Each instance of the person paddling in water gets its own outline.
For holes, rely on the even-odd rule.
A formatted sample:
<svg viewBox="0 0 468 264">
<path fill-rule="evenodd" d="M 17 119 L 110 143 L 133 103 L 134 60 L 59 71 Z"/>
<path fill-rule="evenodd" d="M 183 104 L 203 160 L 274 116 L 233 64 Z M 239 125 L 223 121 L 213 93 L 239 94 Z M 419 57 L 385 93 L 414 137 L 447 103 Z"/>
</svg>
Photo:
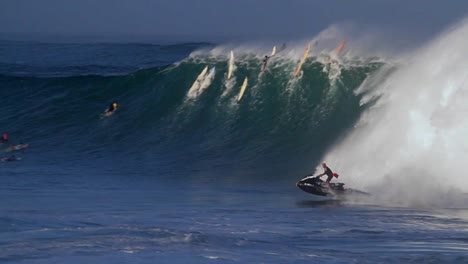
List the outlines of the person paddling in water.
<svg viewBox="0 0 468 264">
<path fill-rule="evenodd" d="M 105 115 L 110 116 L 108 115 L 112 115 L 117 109 L 117 105 L 118 107 L 117 102 L 116 104 L 115 102 L 111 104 L 108 109 L 105 110 Z"/>
<path fill-rule="evenodd" d="M 11 155 L 11 156 L 1 158 L 0 160 L 3 162 L 14 161 L 19 160 L 19 158 L 15 158 L 17 157 L 15 155 Z"/>
<path fill-rule="evenodd" d="M 325 164 L 327 163 L 322 163 L 322 168 L 324 169 L 324 173 L 321 174 L 316 177 L 320 177 L 319 178 L 325 175 L 327 175 L 327 178 L 326 183 L 329 189 L 330 188 L 331 190 L 330 181 L 331 181 L 333 177 L 337 177 L 337 179 L 339 175 L 337 173 L 333 173 L 333 171 Z"/>
</svg>

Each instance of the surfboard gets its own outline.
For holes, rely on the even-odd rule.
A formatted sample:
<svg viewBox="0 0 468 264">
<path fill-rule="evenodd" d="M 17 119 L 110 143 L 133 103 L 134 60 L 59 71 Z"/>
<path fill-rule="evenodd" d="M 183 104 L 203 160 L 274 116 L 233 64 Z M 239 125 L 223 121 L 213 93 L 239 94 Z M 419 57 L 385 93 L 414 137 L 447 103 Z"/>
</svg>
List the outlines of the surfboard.
<svg viewBox="0 0 468 264">
<path fill-rule="evenodd" d="M 270 57 L 277 55 L 276 54 L 276 46 L 274 46 L 271 53 Z"/>
<path fill-rule="evenodd" d="M 215 71 L 216 69 L 214 65 L 209 71 L 209 72 L 203 80 L 201 81 L 199 89 L 196 92 L 196 96 L 197 96 L 204 92 L 204 90 L 210 86 L 215 76 Z"/>
<path fill-rule="evenodd" d="M 228 66 L 228 74 L 227 78 L 228 80 L 232 77 L 234 66 L 234 55 L 232 49 L 230 52 L 230 58 Z"/>
<path fill-rule="evenodd" d="M 297 67 L 294 73 L 294 77 L 297 77 L 299 74 L 301 70 L 303 64 L 307 58 L 309 54 L 311 48 L 311 44 L 309 43 L 305 52 L 304 53 L 304 54 L 299 63 L 297 66 Z"/>
<path fill-rule="evenodd" d="M 344 48 L 346 43 L 346 39 L 343 39 L 340 44 L 330 55 L 330 57 L 327 64 L 323 67 L 323 72 L 328 72 L 328 76 L 330 80 L 334 80 L 335 79 L 341 74 L 341 70 L 338 61 L 339 54 L 341 53 Z"/>
<path fill-rule="evenodd" d="M 102 117 L 108 117 L 112 115 L 113 115 L 116 110 L 112 111 L 108 111 L 107 108 L 102 115 Z"/>
<path fill-rule="evenodd" d="M 194 82 L 189 90 L 187 95 L 190 97 L 192 97 L 196 94 L 194 94 L 199 88 L 201 84 L 201 83 L 205 76 L 208 70 L 208 66 L 205 66 L 205 67 L 198 76 Z"/>
<path fill-rule="evenodd" d="M 246 76 L 241 87 L 238 97 L 237 101 L 239 102 L 242 98 L 248 84 L 248 79 Z"/>
<path fill-rule="evenodd" d="M 336 55 L 339 55 L 343 49 L 346 43 L 346 39 L 343 39 L 339 46 L 337 47 L 336 51 Z"/>
<path fill-rule="evenodd" d="M 13 145 L 8 148 L 8 152 L 21 150 L 24 149 L 28 148 L 29 146 L 29 144 L 19 144 L 17 145 Z"/>
</svg>

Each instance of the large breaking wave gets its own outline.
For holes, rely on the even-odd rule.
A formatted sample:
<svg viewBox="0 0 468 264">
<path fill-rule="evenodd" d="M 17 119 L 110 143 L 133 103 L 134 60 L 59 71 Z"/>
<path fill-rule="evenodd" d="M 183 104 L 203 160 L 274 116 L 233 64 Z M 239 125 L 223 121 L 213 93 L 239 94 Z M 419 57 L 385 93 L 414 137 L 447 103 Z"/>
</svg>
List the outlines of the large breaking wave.
<svg viewBox="0 0 468 264">
<path fill-rule="evenodd" d="M 71 74 L 28 76 L 16 72 L 16 66 L 2 64 L 0 80 L 2 95 L 0 123 L 13 137 L 40 147 L 31 149 L 38 163 L 71 161 L 79 167 L 88 160 L 103 160 L 105 165 L 119 166 L 133 162 L 145 170 L 149 168 L 157 175 L 189 174 L 238 180 L 249 178 L 276 177 L 292 183 L 322 161 L 326 161 L 343 176 L 341 180 L 354 187 L 379 193 L 383 200 L 424 204 L 451 198 L 452 187 L 467 190 L 463 167 L 467 151 L 465 136 L 467 131 L 464 102 L 467 88 L 466 35 L 468 28 L 466 20 L 414 52 L 393 58 L 392 62 L 376 57 L 357 55 L 352 46 L 339 56 L 314 46 L 299 78 L 293 78 L 293 72 L 305 48 L 306 43 L 290 44 L 270 60 L 265 72 L 260 74 L 263 56 L 270 52 L 269 48 L 252 46 L 219 46 L 207 45 L 203 48 L 184 45 L 157 47 L 164 50 L 194 50 L 188 57 L 168 66 L 157 64 L 142 70 L 118 70 L 118 75 L 110 74 L 116 66 L 95 72 L 94 66 L 74 67 Z M 104 119 L 100 115 L 108 104 L 115 101 L 120 105 L 119 113 Z M 236 54 L 234 78 L 226 80 L 230 49 Z M 190 88 L 206 66 L 208 76 L 197 86 L 198 90 L 191 93 Z M 240 87 L 245 77 L 250 81 L 241 102 L 237 102 Z M 338 61 L 326 71 L 331 56 Z"/>
<path fill-rule="evenodd" d="M 359 97 L 354 92 L 368 76 L 384 64 L 374 59 L 362 59 L 344 56 L 330 71 L 323 70 L 329 59 L 329 53 L 316 52 L 303 65 L 301 78 L 293 78 L 292 74 L 305 47 L 295 48 L 286 48 L 270 59 L 266 71 L 260 75 L 263 51 L 244 48 L 235 49 L 235 69 L 233 78 L 226 80 L 229 48 L 218 47 L 199 49 L 186 58 L 173 65 L 151 68 L 117 76 L 101 75 L 84 75 L 53 77 L 44 76 L 34 77 L 3 75 L 0 79 L 4 100 L 1 106 L 0 122 L 7 125 L 11 136 L 36 145 L 41 145 L 41 153 L 63 160 L 97 159 L 112 153 L 112 157 L 122 157 L 129 161 L 138 160 L 144 164 L 152 160 L 161 168 L 178 164 L 190 164 L 187 170 L 201 171 L 205 168 L 215 168 L 270 172 L 281 168 L 283 172 L 309 172 L 312 164 L 322 156 L 332 142 L 354 124 L 363 108 L 359 104 Z M 188 96 L 189 88 L 205 66 L 210 68 L 210 77 L 196 96 Z M 103 120 L 99 115 L 112 100 L 120 104 L 119 113 Z M 249 77 L 249 84 L 241 102 L 235 101 L 244 77 Z"/>
</svg>

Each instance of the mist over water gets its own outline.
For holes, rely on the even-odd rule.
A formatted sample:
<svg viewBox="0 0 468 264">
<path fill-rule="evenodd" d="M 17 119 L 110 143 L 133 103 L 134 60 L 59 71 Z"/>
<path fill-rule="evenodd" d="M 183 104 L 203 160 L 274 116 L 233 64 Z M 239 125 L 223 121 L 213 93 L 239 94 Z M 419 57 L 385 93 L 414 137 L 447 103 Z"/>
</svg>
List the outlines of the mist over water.
<svg viewBox="0 0 468 264">
<path fill-rule="evenodd" d="M 468 177 L 465 169 L 468 158 L 468 121 L 466 117 L 468 96 L 468 54 L 466 50 L 468 43 L 468 21 L 464 20 L 410 54 L 401 59 L 402 65 L 388 75 L 376 75 L 361 86 L 357 93 L 364 95 L 361 104 L 368 107 L 348 136 L 329 151 L 324 159 L 335 165 L 338 170 L 344 172 L 351 183 L 362 188 L 368 188 L 389 203 L 394 202 L 398 204 L 417 205 L 460 206 L 459 191 L 468 192 Z M 384 67 L 381 71 L 390 71 Z"/>
</svg>

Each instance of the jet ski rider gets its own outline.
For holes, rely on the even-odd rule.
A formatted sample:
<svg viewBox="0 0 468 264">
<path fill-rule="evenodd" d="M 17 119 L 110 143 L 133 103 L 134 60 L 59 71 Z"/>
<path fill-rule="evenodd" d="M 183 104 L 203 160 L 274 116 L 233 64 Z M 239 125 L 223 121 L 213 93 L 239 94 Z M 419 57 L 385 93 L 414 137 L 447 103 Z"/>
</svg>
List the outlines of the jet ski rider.
<svg viewBox="0 0 468 264">
<path fill-rule="evenodd" d="M 330 182 L 334 176 L 338 178 L 339 175 L 337 173 L 333 173 L 333 171 L 328 167 L 327 167 L 326 163 L 322 163 L 322 168 L 324 169 L 324 173 L 321 174 L 317 176 L 319 178 L 325 175 L 327 175 L 328 176 L 326 182 L 326 183 L 329 189 L 330 187 L 331 189 Z"/>
</svg>

